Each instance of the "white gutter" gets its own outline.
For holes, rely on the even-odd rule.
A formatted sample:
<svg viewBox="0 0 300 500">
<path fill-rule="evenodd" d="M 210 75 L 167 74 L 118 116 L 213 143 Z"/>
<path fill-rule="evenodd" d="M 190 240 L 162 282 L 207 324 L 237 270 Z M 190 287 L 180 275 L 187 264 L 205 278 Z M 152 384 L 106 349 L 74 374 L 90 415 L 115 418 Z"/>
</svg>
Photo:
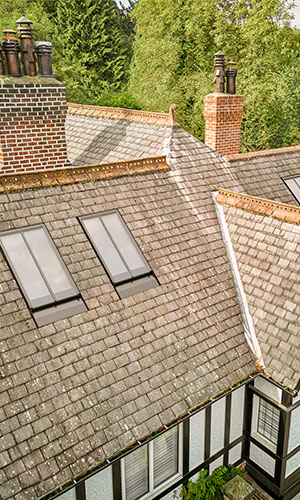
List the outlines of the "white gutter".
<svg viewBox="0 0 300 500">
<path fill-rule="evenodd" d="M 256 336 L 252 319 L 248 306 L 247 298 L 243 286 L 238 267 L 236 258 L 224 212 L 222 205 L 218 204 L 216 200 L 217 192 L 213 192 L 212 195 L 215 208 L 222 236 L 229 262 L 236 290 L 241 313 L 244 330 L 244 334 L 252 355 L 256 363 L 265 368 L 261 350 Z"/>
</svg>

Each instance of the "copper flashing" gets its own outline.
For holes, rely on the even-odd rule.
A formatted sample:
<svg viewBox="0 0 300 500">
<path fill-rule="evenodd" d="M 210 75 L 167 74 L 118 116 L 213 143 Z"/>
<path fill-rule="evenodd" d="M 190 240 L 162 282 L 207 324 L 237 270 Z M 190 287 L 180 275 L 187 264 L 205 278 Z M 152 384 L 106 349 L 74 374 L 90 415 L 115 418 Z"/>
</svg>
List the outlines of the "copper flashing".
<svg viewBox="0 0 300 500">
<path fill-rule="evenodd" d="M 252 159 L 257 157 L 272 156 L 270 155 L 284 154 L 293 152 L 300 151 L 300 145 L 295 145 L 297 146 L 293 146 L 287 147 L 274 149 L 259 151 L 244 153 L 233 154 L 229 155 L 225 155 L 226 160 L 230 162 L 233 161 L 245 160 Z"/>
<path fill-rule="evenodd" d="M 72 103 L 68 103 L 68 113 L 71 114 L 85 116 L 93 118 L 124 120 L 152 125 L 165 126 L 171 126 L 178 125 L 174 118 L 173 112 L 165 113 L 161 113 L 119 108 L 100 106 L 85 105 Z M 172 106 L 172 111 L 175 109 L 173 104 Z"/>
<path fill-rule="evenodd" d="M 258 215 L 269 217 L 285 222 L 291 223 L 296 225 L 300 225 L 300 207 L 290 205 L 270 200 L 259 198 L 242 193 L 238 193 L 223 189 L 219 189 L 216 199 L 217 203 L 230 207 L 241 209 L 247 212 L 254 213 Z"/>
<path fill-rule="evenodd" d="M 125 176 L 144 174 L 164 170 L 170 170 L 166 162 L 166 157 L 158 157 L 156 158 L 151 158 L 128 161 L 92 166 L 71 167 L 56 169 L 25 172 L 18 174 L 8 174 L 0 175 L 0 193 L 9 191 L 16 191 L 68 184 L 98 180 L 104 180 L 110 178 L 115 178 Z"/>
</svg>

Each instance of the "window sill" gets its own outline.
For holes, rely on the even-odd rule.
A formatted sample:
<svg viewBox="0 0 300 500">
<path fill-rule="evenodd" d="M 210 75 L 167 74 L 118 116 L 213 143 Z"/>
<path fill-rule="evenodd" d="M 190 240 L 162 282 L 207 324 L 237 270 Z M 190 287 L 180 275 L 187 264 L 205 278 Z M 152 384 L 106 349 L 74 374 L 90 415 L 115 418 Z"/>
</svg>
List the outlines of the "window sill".
<svg viewBox="0 0 300 500">
<path fill-rule="evenodd" d="M 251 434 L 251 436 L 262 444 L 269 449 L 274 453 L 276 453 L 277 449 L 277 445 L 270 441 L 266 438 L 257 432 L 255 432 Z"/>
<path fill-rule="evenodd" d="M 182 474 L 178 473 L 177 474 L 160 485 L 154 490 L 153 491 L 148 493 L 139 499 L 140 500 L 150 500 L 157 496 L 157 495 L 161 493 L 167 488 L 177 481 L 178 480 L 182 478 Z"/>
</svg>

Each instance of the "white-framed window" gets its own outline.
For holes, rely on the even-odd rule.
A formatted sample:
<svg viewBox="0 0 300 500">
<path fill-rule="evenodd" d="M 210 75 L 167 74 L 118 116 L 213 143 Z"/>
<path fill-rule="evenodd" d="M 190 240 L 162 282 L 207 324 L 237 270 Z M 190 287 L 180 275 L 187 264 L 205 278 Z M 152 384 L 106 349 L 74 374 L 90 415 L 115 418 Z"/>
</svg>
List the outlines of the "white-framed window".
<svg viewBox="0 0 300 500">
<path fill-rule="evenodd" d="M 122 483 L 122 500 L 127 500 L 150 499 L 162 491 L 169 485 L 182 475 L 182 425 L 178 425 L 137 449 L 122 459 L 121 463 Z"/>
<path fill-rule="evenodd" d="M 260 398 L 259 405 L 258 417 L 257 426 L 257 432 L 273 443 L 277 444 L 279 428 L 280 410 L 270 403 Z"/>
</svg>

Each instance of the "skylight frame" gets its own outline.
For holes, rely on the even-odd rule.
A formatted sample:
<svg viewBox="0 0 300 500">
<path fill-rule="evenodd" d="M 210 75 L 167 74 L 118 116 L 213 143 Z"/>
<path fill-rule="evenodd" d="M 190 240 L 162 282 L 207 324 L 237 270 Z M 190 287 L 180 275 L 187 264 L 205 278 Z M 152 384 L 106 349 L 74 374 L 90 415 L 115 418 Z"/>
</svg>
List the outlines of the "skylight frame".
<svg viewBox="0 0 300 500">
<path fill-rule="evenodd" d="M 87 308 L 78 289 L 51 236 L 47 228 L 43 223 L 4 231 L 0 232 L 0 247 L 10 270 L 35 321 L 38 327 L 50 323 L 58 319 L 63 319 L 77 313 L 87 311 Z M 48 295 L 51 299 L 40 298 L 32 299 L 28 293 L 24 280 L 17 270 L 13 261 L 2 240 L 6 236 L 20 235 L 27 250 L 38 273 L 41 277 L 41 281 L 49 291 Z M 32 249 L 25 235 L 37 229 L 41 229 L 46 237 L 48 243 L 58 262 L 65 274 L 66 280 L 70 283 L 70 288 L 60 292 L 55 291 L 44 272 L 36 254 Z"/>
<path fill-rule="evenodd" d="M 80 224 L 102 265 L 111 283 L 114 287 L 120 298 L 124 298 L 160 285 L 153 271 L 139 246 L 118 209 L 107 210 L 100 212 L 79 216 L 78 219 Z M 116 280 L 111 270 L 105 261 L 101 252 L 97 246 L 92 235 L 85 225 L 85 221 L 87 220 L 99 218 L 101 222 L 120 258 L 130 273 L 131 271 L 129 266 L 122 254 L 111 232 L 103 222 L 102 219 L 111 214 L 116 214 L 126 232 L 134 248 L 138 253 L 140 258 L 144 264 L 144 270 L 129 276 Z"/>
<path fill-rule="evenodd" d="M 300 189 L 300 172 L 299 174 L 295 174 L 290 176 L 284 177 L 282 177 L 282 181 L 283 181 L 297 203 L 300 205 L 300 194 L 298 199 L 295 193 L 286 181 L 298 179 L 297 180 L 299 184 L 299 191 Z"/>
</svg>

